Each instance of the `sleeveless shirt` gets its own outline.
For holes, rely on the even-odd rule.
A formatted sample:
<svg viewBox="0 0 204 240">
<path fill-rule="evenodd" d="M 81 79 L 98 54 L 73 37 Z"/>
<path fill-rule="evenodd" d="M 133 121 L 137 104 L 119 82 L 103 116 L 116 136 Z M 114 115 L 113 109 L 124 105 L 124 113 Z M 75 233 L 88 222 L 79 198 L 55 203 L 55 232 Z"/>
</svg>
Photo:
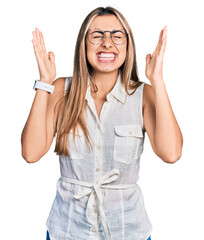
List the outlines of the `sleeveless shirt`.
<svg viewBox="0 0 204 240">
<path fill-rule="evenodd" d="M 74 145 L 72 129 L 70 132 L 68 145 L 70 156 L 60 155 L 59 158 L 61 176 L 57 182 L 56 195 L 48 218 L 46 224 L 51 240 L 146 240 L 152 232 L 152 226 L 146 211 L 142 192 L 137 182 L 139 178 L 140 159 L 143 149 L 145 135 L 145 131 L 143 123 L 142 105 L 144 82 L 137 88 L 134 94 L 128 95 L 126 92 L 119 73 L 116 83 L 111 91 L 107 95 L 100 114 L 100 118 L 98 118 L 94 102 L 90 90 L 90 80 L 87 88 L 85 100 L 87 102 L 85 112 L 85 118 L 92 146 L 91 151 L 82 130 L 78 129 L 76 133 Z M 67 77 L 65 81 L 64 95 L 70 82 L 72 77 Z"/>
</svg>

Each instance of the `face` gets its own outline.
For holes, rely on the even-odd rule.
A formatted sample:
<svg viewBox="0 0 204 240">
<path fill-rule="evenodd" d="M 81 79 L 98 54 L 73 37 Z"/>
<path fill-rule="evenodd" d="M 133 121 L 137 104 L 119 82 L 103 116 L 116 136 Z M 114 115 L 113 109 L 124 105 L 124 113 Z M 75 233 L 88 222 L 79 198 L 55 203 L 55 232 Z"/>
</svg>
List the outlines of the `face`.
<svg viewBox="0 0 204 240">
<path fill-rule="evenodd" d="M 105 32 L 105 37 L 103 41 L 98 45 L 96 45 L 92 44 L 86 37 L 86 45 L 87 53 L 86 51 L 88 61 L 90 65 L 91 65 L 93 70 L 93 74 L 97 72 L 109 73 L 112 72 L 117 71 L 124 62 L 126 57 L 127 43 L 127 39 L 124 44 L 120 45 L 117 45 L 112 42 L 109 32 Z M 94 28 L 98 28 L 104 31 L 108 30 L 108 31 L 124 29 L 120 22 L 115 15 L 105 15 L 103 16 L 98 16 L 94 18 L 89 28 L 90 29 Z"/>
</svg>

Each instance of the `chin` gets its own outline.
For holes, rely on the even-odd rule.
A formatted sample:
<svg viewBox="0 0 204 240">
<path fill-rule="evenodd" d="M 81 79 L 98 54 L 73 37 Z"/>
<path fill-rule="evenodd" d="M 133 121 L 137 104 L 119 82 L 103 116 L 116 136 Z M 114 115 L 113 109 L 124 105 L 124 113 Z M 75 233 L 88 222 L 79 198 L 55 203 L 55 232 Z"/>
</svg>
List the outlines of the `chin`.
<svg viewBox="0 0 204 240">
<path fill-rule="evenodd" d="M 95 70 L 98 72 L 105 73 L 111 73 L 119 70 L 119 68 L 113 68 L 115 69 L 111 68 L 112 69 L 108 68 L 106 69 L 99 69 Z"/>
<path fill-rule="evenodd" d="M 105 66 L 94 66 L 93 69 L 97 72 L 112 73 L 110 72 L 118 71 L 120 67 L 121 66 L 107 66 L 103 65 Z"/>
</svg>

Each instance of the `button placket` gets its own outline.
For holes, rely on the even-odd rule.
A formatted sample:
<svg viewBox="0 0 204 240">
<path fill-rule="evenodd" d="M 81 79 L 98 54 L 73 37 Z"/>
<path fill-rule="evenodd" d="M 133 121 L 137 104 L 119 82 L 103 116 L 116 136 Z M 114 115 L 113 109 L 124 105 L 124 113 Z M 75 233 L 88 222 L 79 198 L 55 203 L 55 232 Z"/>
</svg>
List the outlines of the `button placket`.
<svg viewBox="0 0 204 240">
<path fill-rule="evenodd" d="M 101 146 L 99 145 L 96 146 L 97 150 L 101 150 Z"/>
<path fill-rule="evenodd" d="M 96 232 L 96 229 L 93 227 L 91 227 L 91 230 L 92 232 Z"/>
<path fill-rule="evenodd" d="M 103 154 L 102 148 L 103 150 L 103 144 L 101 132 L 101 123 L 99 123 L 96 130 L 95 135 L 95 148 L 94 165 L 94 181 L 97 182 L 99 178 L 100 178 L 102 173 L 101 171 L 102 167 L 102 162 L 103 158 L 102 154 Z"/>
<path fill-rule="evenodd" d="M 108 101 L 104 102 L 104 104 L 101 111 L 100 118 L 100 119 L 103 123 L 110 109 L 111 105 L 113 101 L 113 99 L 110 100 L 112 101 Z"/>
</svg>

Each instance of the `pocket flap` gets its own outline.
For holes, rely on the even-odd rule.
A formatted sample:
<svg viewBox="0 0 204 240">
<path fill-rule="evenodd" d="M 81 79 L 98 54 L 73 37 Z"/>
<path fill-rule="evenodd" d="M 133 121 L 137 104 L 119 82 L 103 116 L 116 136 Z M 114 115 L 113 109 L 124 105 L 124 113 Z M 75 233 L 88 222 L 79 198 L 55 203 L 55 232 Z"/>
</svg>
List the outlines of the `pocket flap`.
<svg viewBox="0 0 204 240">
<path fill-rule="evenodd" d="M 114 128 L 117 135 L 124 137 L 138 137 L 143 138 L 143 134 L 141 125 L 137 124 L 133 124 L 135 125 L 123 125 L 115 126 Z"/>
</svg>

